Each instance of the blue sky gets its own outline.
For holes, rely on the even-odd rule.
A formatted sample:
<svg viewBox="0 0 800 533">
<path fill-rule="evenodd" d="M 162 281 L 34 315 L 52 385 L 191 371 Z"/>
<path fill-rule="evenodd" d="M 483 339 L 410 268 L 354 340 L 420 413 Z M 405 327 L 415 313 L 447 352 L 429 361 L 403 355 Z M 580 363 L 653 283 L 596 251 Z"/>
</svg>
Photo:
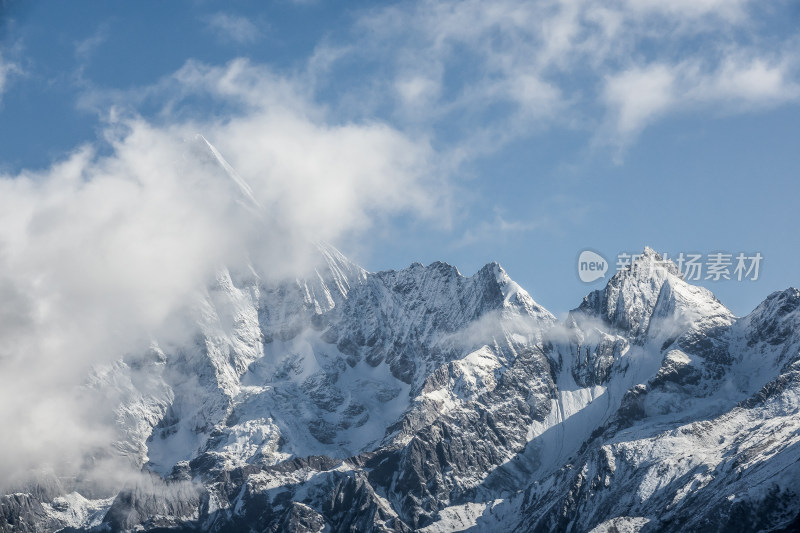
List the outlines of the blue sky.
<svg viewBox="0 0 800 533">
<path fill-rule="evenodd" d="M 558 314 L 578 305 L 582 296 L 603 283 L 582 284 L 576 276 L 576 257 L 588 247 L 613 260 L 618 252 L 637 252 L 647 245 L 669 253 L 762 253 L 759 281 L 702 282 L 737 314 L 745 314 L 772 291 L 800 285 L 800 249 L 797 245 L 800 151 L 800 5 L 791 1 L 691 0 L 540 1 L 455 2 L 440 0 L 395 3 L 302 1 L 250 2 L 10 2 L 0 3 L 0 172 L 6 180 L 33 179 L 56 186 L 75 164 L 86 181 L 127 165 L 115 178 L 130 180 L 149 167 L 130 163 L 136 148 L 192 131 L 204 134 L 254 188 L 262 205 L 300 235 L 330 240 L 370 270 L 401 268 L 413 262 L 448 261 L 468 275 L 495 259 L 542 304 Z M 77 191 L 29 196 L 25 213 Z M 100 223 L 73 213 L 87 233 L 79 234 L 81 242 L 93 242 Z M 7 185 L 5 209 L 23 205 Z"/>
</svg>

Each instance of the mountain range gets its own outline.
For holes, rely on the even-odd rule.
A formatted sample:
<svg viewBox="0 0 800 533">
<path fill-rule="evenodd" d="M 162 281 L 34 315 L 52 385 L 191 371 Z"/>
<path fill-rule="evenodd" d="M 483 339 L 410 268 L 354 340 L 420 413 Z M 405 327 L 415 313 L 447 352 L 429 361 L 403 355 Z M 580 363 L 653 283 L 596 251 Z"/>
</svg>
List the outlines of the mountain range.
<svg viewBox="0 0 800 533">
<path fill-rule="evenodd" d="M 90 387 L 115 391 L 119 437 L 114 447 L 143 473 L 117 493 L 98 498 L 58 479 L 1 498 L 0 526 L 7 531 L 115 531 L 132 529 L 195 531 L 792 531 L 800 526 L 800 290 L 776 291 L 746 317 L 736 318 L 708 290 L 686 283 L 674 266 L 649 249 L 559 322 L 493 262 L 468 278 L 447 263 L 414 264 L 404 270 L 368 273 L 328 245 L 318 246 L 318 263 L 311 276 L 266 284 L 255 271 L 233 272 L 222 269 L 195 310 L 196 333 L 191 344 L 166 348 L 155 342 L 146 353 L 130 355 L 92 374 Z"/>
<path fill-rule="evenodd" d="M 150 348 L 94 369 L 85 387 L 108 399 L 116 435 L 111 450 L 87 450 L 87 469 L 109 458 L 135 472 L 117 485 L 100 486 L 81 476 L 41 476 L 0 498 L 0 530 L 9 531 L 422 532 L 677 532 L 800 531 L 800 291 L 793 288 L 771 294 L 746 317 L 735 317 L 709 290 L 687 283 L 674 265 L 649 248 L 560 320 L 542 307 L 496 263 L 490 263 L 468 278 L 448 263 L 414 264 L 400 271 L 367 272 L 328 244 L 318 244 L 307 271 L 276 279 L 254 265 L 221 269 L 186 312 L 192 334 L 181 344 L 153 339 Z"/>
</svg>

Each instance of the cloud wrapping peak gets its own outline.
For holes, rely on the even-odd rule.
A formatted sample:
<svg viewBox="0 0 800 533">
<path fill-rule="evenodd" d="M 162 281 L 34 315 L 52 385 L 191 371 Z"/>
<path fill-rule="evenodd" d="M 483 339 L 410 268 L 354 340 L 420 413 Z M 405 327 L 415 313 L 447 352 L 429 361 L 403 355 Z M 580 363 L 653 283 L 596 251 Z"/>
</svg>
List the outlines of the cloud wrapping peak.
<svg viewBox="0 0 800 533">
<path fill-rule="evenodd" d="M 15 438 L 0 440 L 0 479 L 13 484 L 46 464 L 72 474 L 86 451 L 107 448 L 114 437 L 111 414 L 104 405 L 93 405 L 82 387 L 91 368 L 115 361 L 127 353 L 143 353 L 152 340 L 180 342 L 193 333 L 179 326 L 178 316 L 200 296 L 221 266 L 240 268 L 253 263 L 264 276 L 302 275 L 307 267 L 302 244 L 312 239 L 334 240 L 368 230 L 380 217 L 403 213 L 427 217 L 439 216 L 445 197 L 432 183 L 436 179 L 427 144 L 411 140 L 393 128 L 377 122 L 337 124 L 328 121 L 324 111 L 293 88 L 293 82 L 241 60 L 219 68 L 192 63 L 166 83 L 174 99 L 157 120 L 148 121 L 124 109 L 116 109 L 105 131 L 106 146 L 85 145 L 49 168 L 0 177 L 0 420 L 15 430 Z M 191 118 L 179 111 L 182 95 L 199 95 L 237 109 L 224 117 Z M 212 141 L 248 184 L 262 212 L 253 212 L 253 202 L 244 207 L 242 188 L 196 136 L 199 132 Z"/>
<path fill-rule="evenodd" d="M 344 45 L 334 35 L 319 46 L 302 72 L 286 75 L 240 58 L 220 67 L 190 61 L 176 73 L 140 90 L 86 94 L 82 106 L 108 112 L 103 141 L 87 145 L 47 168 L 0 177 L 0 418 L 19 438 L 0 440 L 0 480 L 13 484 L 47 463 L 73 474 L 87 449 L 107 448 L 114 437 L 104 406 L 93 405 L 81 387 L 90 368 L 145 349 L 153 339 L 179 340 L 190 332 L 175 326 L 175 317 L 191 304 L 220 267 L 256 263 L 264 275 L 298 275 L 307 265 L 299 244 L 313 239 L 334 241 L 369 230 L 384 217 L 407 214 L 447 226 L 450 213 L 450 175 L 461 161 L 482 155 L 523 134 L 552 127 L 585 128 L 603 144 L 625 148 L 652 122 L 672 113 L 708 109 L 733 113 L 799 101 L 796 40 L 764 36 L 757 22 L 763 11 L 755 0 L 654 1 L 524 0 L 423 0 L 373 8 L 360 17 Z M 261 33 L 249 20 L 220 12 L 206 22 L 218 36 L 239 44 L 253 43 Z M 241 193 L 223 167 L 198 152 L 197 133 L 211 141 L 251 189 L 258 213 L 242 205 Z M 496 213 L 495 220 L 464 235 L 465 244 L 499 233 L 531 231 L 548 220 L 507 220 Z M 136 103 L 154 100 L 161 111 L 145 119 L 136 114 Z M 0 96 L 16 66 L 0 56 Z M 356 66 L 358 75 L 335 76 Z"/>
</svg>

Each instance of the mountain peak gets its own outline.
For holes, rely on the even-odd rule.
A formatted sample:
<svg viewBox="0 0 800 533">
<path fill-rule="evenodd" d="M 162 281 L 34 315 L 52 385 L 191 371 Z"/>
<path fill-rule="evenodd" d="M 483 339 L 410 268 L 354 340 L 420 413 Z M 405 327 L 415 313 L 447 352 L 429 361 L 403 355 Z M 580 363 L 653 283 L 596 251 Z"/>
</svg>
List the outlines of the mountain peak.
<svg viewBox="0 0 800 533">
<path fill-rule="evenodd" d="M 627 273 L 639 277 L 652 277 L 657 274 L 657 271 L 662 270 L 668 274 L 674 275 L 680 277 L 680 272 L 676 264 L 663 256 L 651 247 L 646 246 L 641 254 L 634 256 L 633 261 L 623 269 L 616 274 Z"/>
<path fill-rule="evenodd" d="M 742 321 L 742 326 L 746 328 L 751 332 L 748 336 L 751 343 L 762 339 L 771 344 L 783 344 L 796 331 L 800 322 L 800 290 L 791 287 L 785 290 L 773 292 L 748 315 Z"/>
<path fill-rule="evenodd" d="M 493 261 L 483 266 L 474 277 L 484 280 L 485 283 L 489 283 L 496 286 L 502 295 L 503 300 L 501 306 L 505 309 L 515 309 L 527 315 L 536 317 L 547 322 L 555 320 L 555 317 L 546 309 L 535 301 L 526 290 L 513 280 L 498 262 Z"/>
<path fill-rule="evenodd" d="M 649 247 L 645 247 L 642 254 L 635 257 L 631 263 L 620 270 L 611 277 L 604 289 L 594 291 L 586 296 L 581 304 L 575 311 L 591 316 L 597 317 L 616 328 L 630 333 L 635 338 L 646 332 L 651 317 L 662 295 L 662 289 L 666 288 L 664 298 L 674 299 L 676 294 L 682 294 L 679 304 L 683 307 L 701 306 L 708 307 L 710 301 L 718 303 L 712 294 L 705 290 L 680 290 L 681 287 L 693 287 L 682 279 L 677 265 Z M 675 307 L 662 302 L 668 308 Z M 724 307 L 720 305 L 711 307 Z"/>
</svg>

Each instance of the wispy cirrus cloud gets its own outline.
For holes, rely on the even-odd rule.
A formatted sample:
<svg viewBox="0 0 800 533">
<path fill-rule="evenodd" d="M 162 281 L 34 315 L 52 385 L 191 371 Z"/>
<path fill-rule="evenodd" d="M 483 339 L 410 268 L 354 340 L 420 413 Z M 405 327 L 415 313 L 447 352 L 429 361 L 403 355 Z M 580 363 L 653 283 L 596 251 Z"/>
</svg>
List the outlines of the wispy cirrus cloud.
<svg viewBox="0 0 800 533">
<path fill-rule="evenodd" d="M 0 102 L 2 97 L 8 87 L 9 83 L 13 76 L 22 72 L 20 66 L 16 63 L 7 59 L 3 55 L 1 50 L 0 53 Z"/>
<path fill-rule="evenodd" d="M 785 1 L 768 6 L 751 0 L 717 0 L 662 2 L 647 0 L 619 0 L 599 3 L 586 0 L 501 0 L 496 2 L 423 0 L 373 9 L 359 18 L 350 36 L 358 42 L 344 53 L 334 40 L 320 47 L 336 49 L 340 52 L 327 68 L 335 74 L 337 64 L 346 67 L 356 61 L 362 69 L 358 84 L 348 88 L 346 96 L 354 104 L 347 108 L 367 114 L 388 111 L 394 119 L 412 128 L 423 129 L 458 124 L 460 149 L 477 153 L 503 143 L 526 133 L 560 127 L 586 129 L 597 143 L 625 149 L 646 126 L 672 113 L 725 109 L 734 114 L 798 101 L 798 50 L 796 36 L 771 34 L 765 21 L 789 8 Z"/>
<path fill-rule="evenodd" d="M 761 57 L 746 57 L 739 55 L 729 55 L 713 66 L 705 66 L 700 60 L 690 60 L 674 64 L 662 63 L 630 68 L 606 78 L 602 97 L 607 109 L 607 116 L 620 144 L 626 143 L 648 125 L 668 113 L 704 108 L 717 109 L 729 113 L 738 113 L 777 106 L 800 99 L 800 84 L 793 78 L 793 62 L 784 57 L 774 60 Z"/>
<path fill-rule="evenodd" d="M 495 242 L 509 238 L 519 238 L 530 232 L 542 230 L 552 225 L 552 220 L 545 216 L 540 216 L 534 219 L 512 219 L 503 214 L 499 209 L 495 208 L 493 218 L 484 220 L 473 226 L 466 229 L 458 240 L 453 243 L 453 247 L 458 248 L 486 242 Z"/>
<path fill-rule="evenodd" d="M 84 61 L 88 59 L 93 53 L 107 41 L 110 32 L 108 24 L 100 24 L 96 30 L 90 36 L 75 43 L 75 54 L 78 59 Z"/>
<path fill-rule="evenodd" d="M 215 35 L 220 40 L 226 42 L 231 42 L 239 44 L 250 44 L 256 42 L 260 37 L 262 33 L 262 29 L 249 19 L 243 16 L 223 12 L 219 12 L 209 16 L 206 20 L 207 26 Z"/>
</svg>

